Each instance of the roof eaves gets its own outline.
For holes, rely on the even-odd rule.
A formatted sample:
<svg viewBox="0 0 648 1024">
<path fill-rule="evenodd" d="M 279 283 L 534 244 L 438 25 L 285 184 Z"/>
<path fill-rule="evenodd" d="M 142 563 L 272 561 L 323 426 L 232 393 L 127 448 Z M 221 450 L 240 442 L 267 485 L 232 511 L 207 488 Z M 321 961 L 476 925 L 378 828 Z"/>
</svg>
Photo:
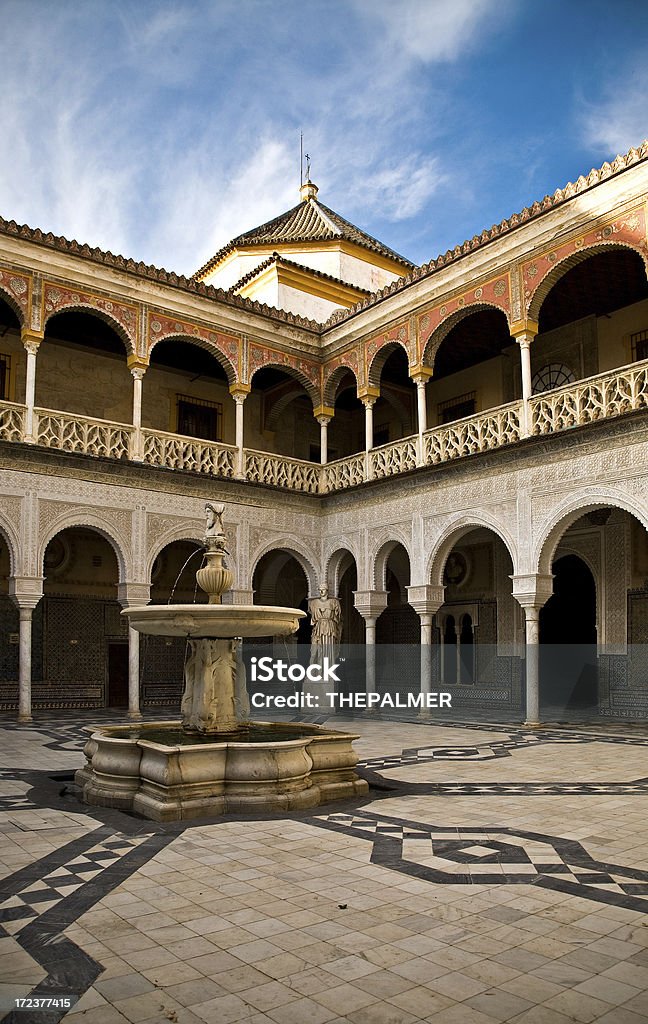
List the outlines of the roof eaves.
<svg viewBox="0 0 648 1024">
<path fill-rule="evenodd" d="M 348 309 L 335 311 L 322 326 L 323 332 L 356 315 L 363 310 L 376 304 L 388 296 L 400 291 L 493 242 L 503 235 L 508 233 L 577 196 L 597 186 L 609 178 L 621 173 L 636 164 L 648 160 L 648 138 L 637 147 L 633 147 L 625 154 L 619 155 L 611 162 L 605 162 L 601 168 L 591 170 L 587 176 L 581 175 L 575 183 L 570 182 L 563 188 L 558 188 L 551 196 L 547 195 L 541 200 L 506 219 L 434 259 L 420 266 Z"/>
</svg>

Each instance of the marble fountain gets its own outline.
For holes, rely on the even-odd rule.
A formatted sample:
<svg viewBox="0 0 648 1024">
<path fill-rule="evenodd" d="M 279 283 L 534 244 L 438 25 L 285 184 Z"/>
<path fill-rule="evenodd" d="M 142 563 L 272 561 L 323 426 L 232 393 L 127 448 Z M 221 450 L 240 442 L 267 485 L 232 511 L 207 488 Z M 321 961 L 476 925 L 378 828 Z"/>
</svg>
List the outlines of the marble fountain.
<svg viewBox="0 0 648 1024">
<path fill-rule="evenodd" d="M 135 606 L 122 612 L 139 633 L 187 638 L 190 650 L 185 666 L 185 685 L 181 708 L 182 720 L 85 727 L 90 736 L 84 748 L 87 765 L 76 772 L 76 782 L 86 803 L 128 810 L 155 821 L 172 821 L 229 813 L 306 810 L 325 802 L 366 794 L 369 786 L 352 771 L 358 760 L 351 743 L 359 736 L 304 723 L 251 722 L 238 638 L 290 635 L 305 613 L 297 609 L 269 606 L 221 604 L 222 595 L 232 587 L 234 573 L 225 565 L 226 539 L 222 521 L 224 505 L 206 505 L 205 565 L 196 572 L 197 584 L 208 594 L 208 604 Z"/>
</svg>

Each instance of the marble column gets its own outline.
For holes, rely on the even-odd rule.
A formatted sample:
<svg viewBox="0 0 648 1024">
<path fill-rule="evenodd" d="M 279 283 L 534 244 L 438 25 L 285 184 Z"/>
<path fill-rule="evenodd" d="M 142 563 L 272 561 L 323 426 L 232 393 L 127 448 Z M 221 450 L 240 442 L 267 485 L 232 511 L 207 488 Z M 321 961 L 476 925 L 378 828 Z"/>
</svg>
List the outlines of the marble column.
<svg viewBox="0 0 648 1024">
<path fill-rule="evenodd" d="M 365 621 L 366 630 L 365 635 L 365 689 L 367 694 L 375 692 L 376 688 L 376 649 L 375 645 L 376 623 L 379 616 L 387 606 L 388 591 L 355 591 L 354 596 L 354 605 Z"/>
<path fill-rule="evenodd" d="M 244 426 L 244 403 L 250 390 L 249 386 L 237 385 L 230 387 L 230 393 L 235 403 L 235 437 L 236 451 L 234 471 L 234 479 L 245 480 Z"/>
<path fill-rule="evenodd" d="M 9 578 L 9 594 L 12 601 L 19 611 L 19 671 L 18 722 L 30 722 L 32 718 L 32 625 L 33 611 L 43 594 L 43 577 L 27 577 L 15 576 Z"/>
<path fill-rule="evenodd" d="M 536 322 L 527 322 L 521 325 L 514 325 L 511 331 L 512 335 L 516 340 L 520 349 L 522 385 L 523 419 L 522 428 L 522 436 L 530 436 L 532 430 L 530 402 L 532 395 L 532 384 L 530 347 L 539 330 Z"/>
<path fill-rule="evenodd" d="M 43 338 L 43 334 L 24 329 L 21 333 L 21 339 L 26 352 L 26 360 L 25 402 L 26 408 L 23 430 L 23 440 L 27 443 L 35 443 L 36 439 L 34 427 L 35 384 L 36 380 L 36 359 L 39 347 Z"/>
<path fill-rule="evenodd" d="M 526 715 L 524 724 L 529 727 L 537 727 L 541 722 L 540 712 L 539 641 L 539 612 L 553 592 L 553 576 L 549 574 L 539 574 L 513 575 L 513 596 L 523 608 L 525 616 L 525 693 Z"/>
<path fill-rule="evenodd" d="M 432 686 L 432 626 L 434 616 L 444 602 L 444 586 L 419 585 L 408 587 L 408 603 L 412 606 L 419 616 L 421 624 L 420 647 L 420 692 L 425 701 L 427 694 L 431 692 Z M 420 711 L 421 717 L 430 717 L 430 710 L 423 706 Z"/>
<path fill-rule="evenodd" d="M 128 716 L 129 719 L 138 720 L 142 718 L 140 706 L 140 634 L 129 625 L 128 630 L 129 654 Z M 150 583 L 119 583 L 117 596 L 122 608 L 148 604 L 150 598 Z"/>
</svg>

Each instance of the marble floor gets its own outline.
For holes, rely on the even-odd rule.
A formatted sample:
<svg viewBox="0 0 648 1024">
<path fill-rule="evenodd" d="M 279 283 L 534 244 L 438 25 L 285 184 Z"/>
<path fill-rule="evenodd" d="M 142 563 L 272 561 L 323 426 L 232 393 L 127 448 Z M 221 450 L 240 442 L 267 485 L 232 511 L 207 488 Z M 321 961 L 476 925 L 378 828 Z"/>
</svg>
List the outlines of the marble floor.
<svg viewBox="0 0 648 1024">
<path fill-rule="evenodd" d="M 83 721 L 98 721 L 97 713 L 53 714 L 24 727 L 0 718 L 0 1017 L 9 1022 L 117 1024 L 123 1022 L 325 1024 L 344 1021 L 353 1024 L 492 1024 L 496 1022 L 642 1024 L 648 1016 L 648 728 L 599 725 L 525 729 L 509 725 L 444 724 L 336 718 L 329 725 L 357 731 L 361 771 L 371 784 L 369 796 L 352 804 L 334 804 L 297 815 L 213 819 L 159 826 L 116 811 L 85 808 L 76 801 L 72 771 L 82 763 Z"/>
</svg>

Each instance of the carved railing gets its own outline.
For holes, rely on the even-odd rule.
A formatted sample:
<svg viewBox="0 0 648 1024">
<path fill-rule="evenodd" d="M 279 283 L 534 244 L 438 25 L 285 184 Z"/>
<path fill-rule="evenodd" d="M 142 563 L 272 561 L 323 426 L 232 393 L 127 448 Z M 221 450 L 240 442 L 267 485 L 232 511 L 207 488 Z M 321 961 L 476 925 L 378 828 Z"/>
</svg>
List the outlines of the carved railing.
<svg viewBox="0 0 648 1024">
<path fill-rule="evenodd" d="M 134 427 L 105 420 L 99 420 L 68 413 L 50 410 L 36 409 L 34 430 L 37 444 L 64 451 L 118 459 L 128 458 L 130 440 Z"/>
<path fill-rule="evenodd" d="M 287 488 L 307 493 L 319 493 L 321 467 L 319 465 L 276 455 L 246 449 L 244 453 L 245 457 L 245 477 L 248 482 Z"/>
<path fill-rule="evenodd" d="M 0 440 L 11 441 L 18 441 L 22 440 L 23 434 L 23 423 L 25 411 L 25 406 L 4 401 L 0 403 Z"/>
<path fill-rule="evenodd" d="M 149 429 L 142 429 L 142 461 L 149 465 L 228 478 L 234 475 L 236 447 Z"/>
<path fill-rule="evenodd" d="M 423 435 L 424 454 L 424 465 L 433 465 L 474 454 L 491 450 L 520 441 L 522 434 L 522 402 L 514 402 L 452 423 L 442 427 L 435 427 Z"/>
<path fill-rule="evenodd" d="M 603 418 L 615 417 L 634 411 L 648 408 L 648 360 L 640 364 L 633 364 L 611 373 L 601 374 L 531 398 L 531 434 L 536 435 L 547 434 L 590 423 Z"/>
<path fill-rule="evenodd" d="M 418 449 L 418 435 L 414 435 L 371 450 L 369 454 L 370 477 L 378 479 L 415 469 L 417 465 Z"/>
<path fill-rule="evenodd" d="M 326 493 L 359 485 L 365 481 L 366 454 L 364 452 L 349 457 L 331 462 L 322 467 L 323 489 Z"/>
</svg>

